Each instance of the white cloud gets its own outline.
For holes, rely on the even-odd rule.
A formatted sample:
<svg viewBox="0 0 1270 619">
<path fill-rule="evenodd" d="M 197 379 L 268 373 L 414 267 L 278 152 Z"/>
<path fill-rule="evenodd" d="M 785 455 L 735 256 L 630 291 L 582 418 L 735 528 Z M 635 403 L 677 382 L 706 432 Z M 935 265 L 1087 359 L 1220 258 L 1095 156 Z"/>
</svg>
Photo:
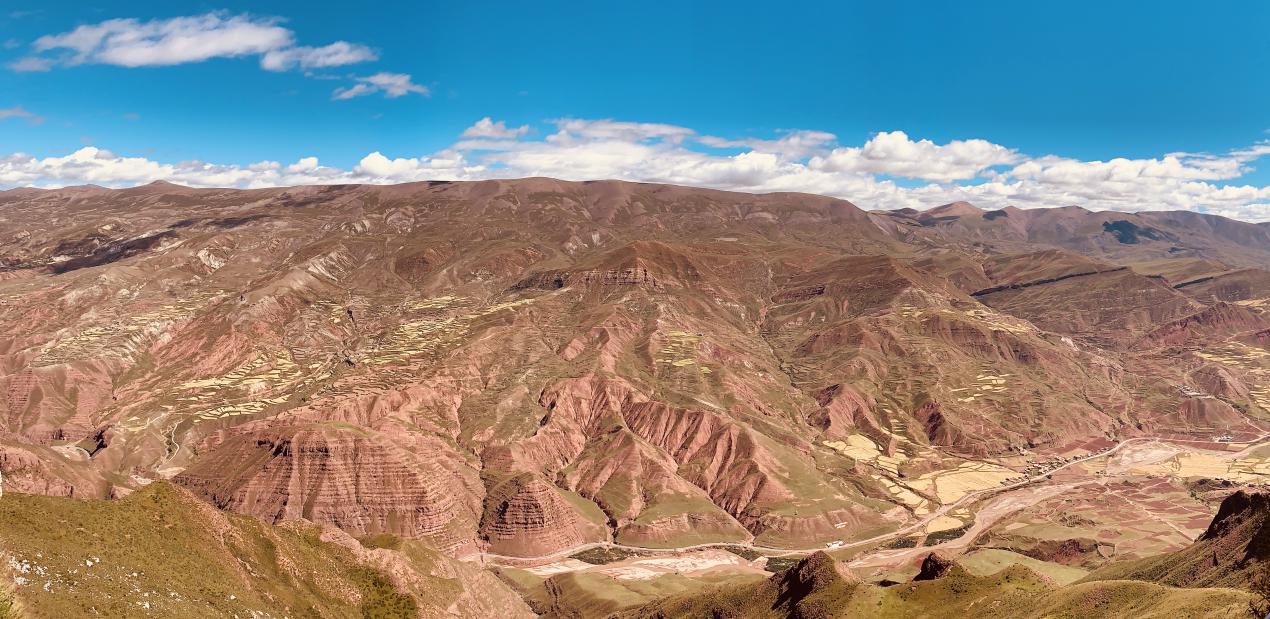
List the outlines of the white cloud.
<svg viewBox="0 0 1270 619">
<path fill-rule="evenodd" d="M 283 19 L 213 12 L 200 15 L 143 21 L 136 19 L 113 19 L 94 24 L 81 25 L 68 32 L 41 36 L 31 46 L 34 53 L 7 64 L 11 70 L 22 72 L 48 71 L 55 67 L 89 64 L 102 64 L 134 68 L 196 63 L 218 58 L 258 57 L 261 68 L 270 71 L 309 70 L 336 67 L 378 60 L 378 53 L 366 45 L 340 41 L 317 47 L 297 45 L 295 33 L 281 25 Z M 345 99 L 380 92 L 390 99 L 413 93 L 428 95 L 428 89 L 413 82 L 408 74 L 381 72 L 365 77 L 357 77 L 353 85 L 337 89 L 332 98 Z"/>
<path fill-rule="evenodd" d="M 373 75 L 356 78 L 357 83 L 350 87 L 336 89 L 333 93 L 332 97 L 337 100 L 344 100 L 375 93 L 382 92 L 386 98 L 398 98 L 414 92 L 428 97 L 430 92 L 426 87 L 413 83 L 412 77 L 408 74 L 382 72 Z"/>
<path fill-rule="evenodd" d="M 503 121 L 495 122 L 488 116 L 479 120 L 473 125 L 462 132 L 461 137 L 468 138 L 513 139 L 526 135 L 531 130 L 528 125 L 511 128 L 507 127 Z"/>
<path fill-rule="evenodd" d="M 1043 157 L 1022 163 L 1011 170 L 1010 175 L 1017 178 L 1040 180 L 1053 184 L 1075 185 L 1093 183 L 1132 183 L 1143 180 L 1224 180 L 1239 177 L 1247 171 L 1244 164 L 1254 158 L 1249 151 L 1239 151 L 1227 157 L 1200 156 L 1183 154 L 1171 154 L 1159 159 L 1135 159 L 1117 158 L 1106 161 L 1082 161 L 1052 156 Z"/>
<path fill-rule="evenodd" d="M 698 141 L 708 146 L 719 148 L 745 148 L 759 152 L 772 153 L 791 158 L 800 159 L 822 151 L 828 145 L 832 144 L 836 139 L 835 135 L 827 132 L 798 130 L 786 132 L 781 138 L 770 140 L 747 138 L 749 139 L 732 140 L 711 136 L 701 136 Z"/>
<path fill-rule="evenodd" d="M 317 170 L 319 167 L 318 157 L 303 157 L 294 164 L 290 165 L 287 169 L 289 172 L 298 173 L 311 172 Z"/>
<path fill-rule="evenodd" d="M 487 168 L 481 164 L 468 161 L 461 152 L 447 149 L 429 156 L 413 158 L 402 158 L 390 159 L 376 151 L 362 158 L 354 168 L 353 173 L 358 182 L 383 183 L 393 183 L 426 180 L 461 180 L 486 178 Z"/>
<path fill-rule="evenodd" d="M 127 67 L 162 66 L 204 61 L 212 58 L 257 55 L 291 46 L 295 39 L 291 31 L 278 25 L 279 20 L 272 18 L 254 18 L 244 15 L 225 17 L 217 12 L 204 15 L 151 20 L 144 22 L 134 19 L 114 19 L 91 25 L 82 25 L 67 33 L 41 36 L 32 46 L 38 52 L 64 50 L 70 53 L 60 60 L 67 64 L 100 63 Z"/>
<path fill-rule="evenodd" d="M 44 123 L 44 118 L 29 111 L 19 105 L 9 108 L 0 108 L 0 120 L 12 118 L 25 118 L 29 123 L 38 125 Z"/>
<path fill-rule="evenodd" d="M 294 47 L 268 51 L 261 58 L 261 68 L 274 71 L 282 71 L 291 69 L 297 66 L 304 69 L 323 68 L 378 60 L 378 54 L 368 47 L 343 41 L 339 41 L 323 47 Z"/>
<path fill-rule="evenodd" d="M 333 91 L 332 98 L 336 100 L 345 100 L 373 93 L 377 90 L 371 85 L 364 83 L 359 83 L 349 87 L 341 87 Z"/>
<path fill-rule="evenodd" d="M 36 158 L 22 153 L 0 158 L 0 186 L 80 184 L 131 185 L 161 179 L 188 185 L 250 187 L 332 183 L 391 183 L 422 180 L 468 180 L 546 176 L 570 180 L 615 179 L 682 184 L 752 192 L 798 191 L 846 198 L 865 208 L 923 208 L 955 200 L 968 200 L 986 208 L 1080 205 L 1090 209 L 1141 210 L 1181 209 L 1209 212 L 1247 220 L 1270 220 L 1270 188 L 1234 182 L 1250 170 L 1257 158 L 1270 154 L 1270 141 L 1221 155 L 1174 153 L 1146 159 L 1117 158 L 1106 161 L 1082 161 L 1050 155 L 1028 159 L 1013 149 L 980 140 L 953 141 L 943 145 L 909 138 L 901 132 L 882 133 L 858 146 L 839 146 L 822 132 L 789 132 L 775 139 L 745 138 L 733 140 L 700 136 L 691 129 L 670 125 L 604 120 L 567 119 L 554 121 L 555 130 L 542 138 L 530 138 L 525 127 L 513 128 L 486 117 L 467 129 L 452 146 L 434 153 L 410 157 L 391 157 L 375 150 L 349 169 L 324 166 L 311 156 L 290 164 L 268 161 L 245 164 L 217 164 L 198 161 L 167 163 L 86 147 L 63 157 Z M 891 181 L 892 175 L 934 180 L 912 186 Z M 382 90 L 380 85 L 362 80 L 369 93 Z M 738 148 L 738 154 L 718 154 L 713 148 Z"/>
<path fill-rule="evenodd" d="M 880 132 L 860 147 L 837 148 L 826 156 L 811 159 L 810 167 L 829 172 L 860 172 L 939 181 L 964 180 L 975 178 L 991 167 L 1018 163 L 1024 159 L 1016 151 L 981 139 L 954 140 L 942 146 L 925 139 L 912 141 L 904 131 Z"/>
<path fill-rule="evenodd" d="M 26 110 L 21 106 L 16 106 L 11 108 L 0 108 L 0 119 L 13 118 L 24 118 L 33 117 L 32 113 Z"/>
<path fill-rule="evenodd" d="M 665 140 L 676 144 L 696 133 L 692 130 L 687 128 L 664 124 L 628 122 L 609 119 L 595 120 L 573 119 L 560 119 L 553 121 L 557 128 L 557 132 L 547 137 L 548 141 L 562 143 L 611 140 L 636 142 L 650 140 Z"/>
<path fill-rule="evenodd" d="M 82 148 L 64 157 L 49 157 L 42 160 L 18 153 L 0 160 L 0 182 L 15 183 L 31 180 L 70 180 L 81 183 L 105 182 L 110 183 L 124 183 L 153 180 L 171 171 L 172 167 L 143 158 L 121 157 L 91 146 Z"/>
<path fill-rule="evenodd" d="M 53 64 L 51 60 L 45 58 L 35 57 L 24 57 L 6 65 L 10 69 L 17 72 L 45 72 L 51 69 Z"/>
<path fill-rule="evenodd" d="M 378 56 L 371 48 L 342 40 L 320 47 L 296 46 L 294 32 L 280 25 L 282 19 L 213 12 L 201 15 L 142 21 L 135 19 L 113 19 L 94 24 L 82 25 L 68 32 L 41 36 L 31 46 L 35 53 L 8 65 L 14 71 L 46 71 L 57 65 L 105 64 L 132 68 L 196 63 L 216 58 L 259 56 L 262 68 L 273 71 L 334 67 L 376 60 Z"/>
<path fill-rule="evenodd" d="M 357 177 L 345 170 L 320 166 L 316 158 L 304 158 L 292 165 L 284 166 L 276 162 L 264 161 L 246 165 L 228 165 L 194 161 L 163 163 L 140 157 L 125 157 L 97 147 L 86 146 L 66 156 L 39 158 L 20 153 L 0 158 L 0 185 L 56 186 L 89 183 L 111 186 L 127 186 L 163 180 L 186 185 L 208 187 L 258 187 L 284 185 L 359 182 Z"/>
</svg>

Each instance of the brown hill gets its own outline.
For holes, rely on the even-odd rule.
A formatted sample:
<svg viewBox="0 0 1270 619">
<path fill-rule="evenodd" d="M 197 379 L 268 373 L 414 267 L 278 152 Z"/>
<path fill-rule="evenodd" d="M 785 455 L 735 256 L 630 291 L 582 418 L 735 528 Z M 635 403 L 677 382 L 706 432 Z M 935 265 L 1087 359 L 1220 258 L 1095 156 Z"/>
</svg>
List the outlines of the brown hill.
<svg viewBox="0 0 1270 619">
<path fill-rule="evenodd" d="M 1166 258 L 1162 259 L 1131 263 L 1128 266 L 1140 274 L 1163 279 L 1168 285 L 1176 287 L 1190 282 L 1207 278 L 1227 272 L 1229 268 L 1224 264 L 1211 260 L 1196 258 Z"/>
<path fill-rule="evenodd" d="M 1202 302 L 1223 301 L 1227 302 L 1254 301 L 1263 299 L 1270 294 L 1270 272 L 1260 269 L 1241 269 L 1190 280 L 1176 285 L 1177 289 L 1185 294 Z"/>
<path fill-rule="evenodd" d="M 919 212 L 873 211 L 875 219 L 886 219 L 893 223 L 883 228 L 903 241 L 949 246 L 977 243 L 986 250 L 1015 253 L 1028 246 L 1046 246 L 1066 249 L 1090 256 L 1121 263 L 1182 258 L 1200 258 L 1234 265 L 1263 268 L 1270 263 L 1270 230 L 1263 226 L 1216 216 L 1182 211 L 1123 213 L 1112 211 L 1091 211 L 1075 206 L 1057 208 L 1021 209 L 1010 207 L 994 211 L 982 211 L 964 202 Z"/>
</svg>

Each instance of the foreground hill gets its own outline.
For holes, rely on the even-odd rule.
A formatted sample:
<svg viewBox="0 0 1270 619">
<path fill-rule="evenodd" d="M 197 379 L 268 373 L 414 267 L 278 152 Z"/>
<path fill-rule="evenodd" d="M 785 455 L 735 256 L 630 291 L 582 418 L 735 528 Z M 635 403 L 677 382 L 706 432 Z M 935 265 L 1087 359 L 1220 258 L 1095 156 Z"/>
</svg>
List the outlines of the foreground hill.
<svg viewBox="0 0 1270 619">
<path fill-rule="evenodd" d="M 381 538 L 362 544 L 338 531 L 298 520 L 270 526 L 248 517 L 222 513 L 175 486 L 160 481 L 117 501 L 108 502 L 9 494 L 0 499 L 0 554 L 14 582 L 19 615 L 37 617 L 105 616 L 224 617 L 228 616 L 381 617 L 533 617 L 518 597 L 487 572 L 451 560 L 414 543 Z"/>
<path fill-rule="evenodd" d="M 1063 586 L 1019 564 L 988 576 L 975 576 L 953 563 L 936 573 L 924 573 L 911 583 L 886 586 L 862 583 L 825 553 L 817 553 L 788 569 L 758 583 L 669 598 L 644 607 L 614 614 L 613 619 L 726 617 L 752 619 L 857 617 L 934 618 L 987 617 L 1016 618 L 1069 617 L 1128 617 L 1175 618 L 1244 616 L 1248 594 L 1234 589 L 1176 589 L 1152 583 L 1125 581 L 1093 582 Z"/>
</svg>

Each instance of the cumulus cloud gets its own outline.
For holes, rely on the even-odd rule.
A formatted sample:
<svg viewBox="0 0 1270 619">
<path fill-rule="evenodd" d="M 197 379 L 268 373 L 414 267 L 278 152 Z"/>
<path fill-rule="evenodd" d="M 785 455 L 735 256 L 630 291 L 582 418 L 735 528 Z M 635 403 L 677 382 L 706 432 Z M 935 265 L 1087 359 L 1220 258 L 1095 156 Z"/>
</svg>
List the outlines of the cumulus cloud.
<svg viewBox="0 0 1270 619">
<path fill-rule="evenodd" d="M 381 92 L 388 98 L 398 98 L 414 92 L 427 97 L 431 93 L 426 87 L 416 84 L 412 80 L 412 76 L 407 74 L 382 72 L 373 75 L 356 78 L 357 83 L 350 87 L 337 88 L 332 94 L 332 98 L 338 100 L 346 100 L 365 95 Z"/>
<path fill-rule="evenodd" d="M 257 187 L 283 185 L 357 182 L 357 177 L 348 171 L 319 165 L 316 158 L 309 157 L 287 166 L 269 160 L 245 165 L 217 164 L 199 161 L 164 163 L 141 157 L 127 157 L 96 147 L 86 146 L 66 156 L 39 158 L 20 153 L 0 158 L 0 185 L 60 186 L 89 183 L 110 186 L 128 186 L 160 180 L 199 187 Z"/>
<path fill-rule="evenodd" d="M 340 41 L 317 47 L 296 45 L 296 33 L 282 26 L 280 18 L 210 12 L 206 14 L 145 21 L 134 19 L 113 19 L 94 24 L 81 25 L 68 32 L 41 36 L 31 46 L 34 53 L 9 64 L 10 69 L 21 72 L 47 71 L 57 66 L 73 66 L 87 64 L 103 64 L 132 68 L 176 65 L 201 62 L 217 58 L 258 57 L 261 68 L 271 71 L 304 70 L 336 67 L 378 60 L 378 53 L 365 45 Z"/>
<path fill-rule="evenodd" d="M 981 139 L 954 140 L 945 145 L 938 145 L 927 139 L 912 141 L 904 131 L 880 132 L 861 147 L 836 148 L 826 156 L 813 158 L 809 164 L 813 168 L 829 172 L 859 172 L 938 181 L 966 180 L 975 178 L 989 168 L 1017 163 L 1024 159 L 1016 151 Z"/>
<path fill-rule="evenodd" d="M 574 180 L 611 179 L 682 184 L 752 192 L 798 191 L 846 198 L 865 208 L 924 208 L 955 200 L 968 200 L 984 208 L 1080 205 L 1095 210 L 1194 210 L 1254 221 L 1270 220 L 1270 188 L 1237 182 L 1261 156 L 1270 155 L 1270 140 L 1223 154 L 1172 153 L 1155 158 L 1084 161 L 1050 155 L 1029 158 L 1010 148 L 981 140 L 956 140 L 944 144 L 912 139 L 900 131 L 880 133 L 859 146 L 842 146 L 824 132 L 786 132 L 774 138 L 716 138 L 674 125 L 611 120 L 559 119 L 544 137 L 532 138 L 529 126 L 514 128 L 485 117 L 467 129 L 451 147 L 429 154 L 398 156 L 371 151 L 350 168 L 323 166 L 312 156 L 289 164 L 267 161 L 245 164 L 219 164 L 197 161 L 167 163 L 86 147 L 65 156 L 38 158 L 20 153 L 0 158 L 0 185 L 56 186 L 88 182 L 116 186 L 163 180 L 194 186 L 253 187 L 332 183 L 391 183 L 424 180 L 470 180 L 543 176 Z M 374 92 L 387 89 L 373 82 L 359 82 Z M 898 184 L 894 177 L 926 180 Z"/>
<path fill-rule="evenodd" d="M 531 130 L 528 125 L 510 128 L 505 125 L 504 121 L 494 121 L 488 116 L 479 120 L 473 125 L 462 132 L 460 137 L 469 138 L 514 139 L 525 135 Z"/>
<path fill-rule="evenodd" d="M 387 183 L 437 179 L 452 180 L 483 178 L 484 166 L 467 161 L 458 151 L 445 151 L 426 157 L 390 159 L 377 151 L 362 158 L 353 171 L 357 178 L 370 182 Z"/>
</svg>

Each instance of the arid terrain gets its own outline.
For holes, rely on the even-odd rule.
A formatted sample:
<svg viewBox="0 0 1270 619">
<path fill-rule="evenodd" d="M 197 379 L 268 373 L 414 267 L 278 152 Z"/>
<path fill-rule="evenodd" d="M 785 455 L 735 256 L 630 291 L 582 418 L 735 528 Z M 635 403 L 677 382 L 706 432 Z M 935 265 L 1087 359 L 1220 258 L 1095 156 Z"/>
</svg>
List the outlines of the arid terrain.
<svg viewBox="0 0 1270 619">
<path fill-rule="evenodd" d="M 1187 212 L 1095 212 L 1076 207 L 990 210 L 959 202 L 926 210 L 865 211 L 846 201 L 805 194 L 754 194 L 614 181 L 527 180 L 301 187 L 253 190 L 193 189 L 161 182 L 134 188 L 13 189 L 0 194 L 0 545 L 16 611 L 37 616 L 504 616 L 1240 616 L 1250 575 L 1268 557 L 1264 486 L 1270 473 L 1270 226 Z"/>
</svg>

